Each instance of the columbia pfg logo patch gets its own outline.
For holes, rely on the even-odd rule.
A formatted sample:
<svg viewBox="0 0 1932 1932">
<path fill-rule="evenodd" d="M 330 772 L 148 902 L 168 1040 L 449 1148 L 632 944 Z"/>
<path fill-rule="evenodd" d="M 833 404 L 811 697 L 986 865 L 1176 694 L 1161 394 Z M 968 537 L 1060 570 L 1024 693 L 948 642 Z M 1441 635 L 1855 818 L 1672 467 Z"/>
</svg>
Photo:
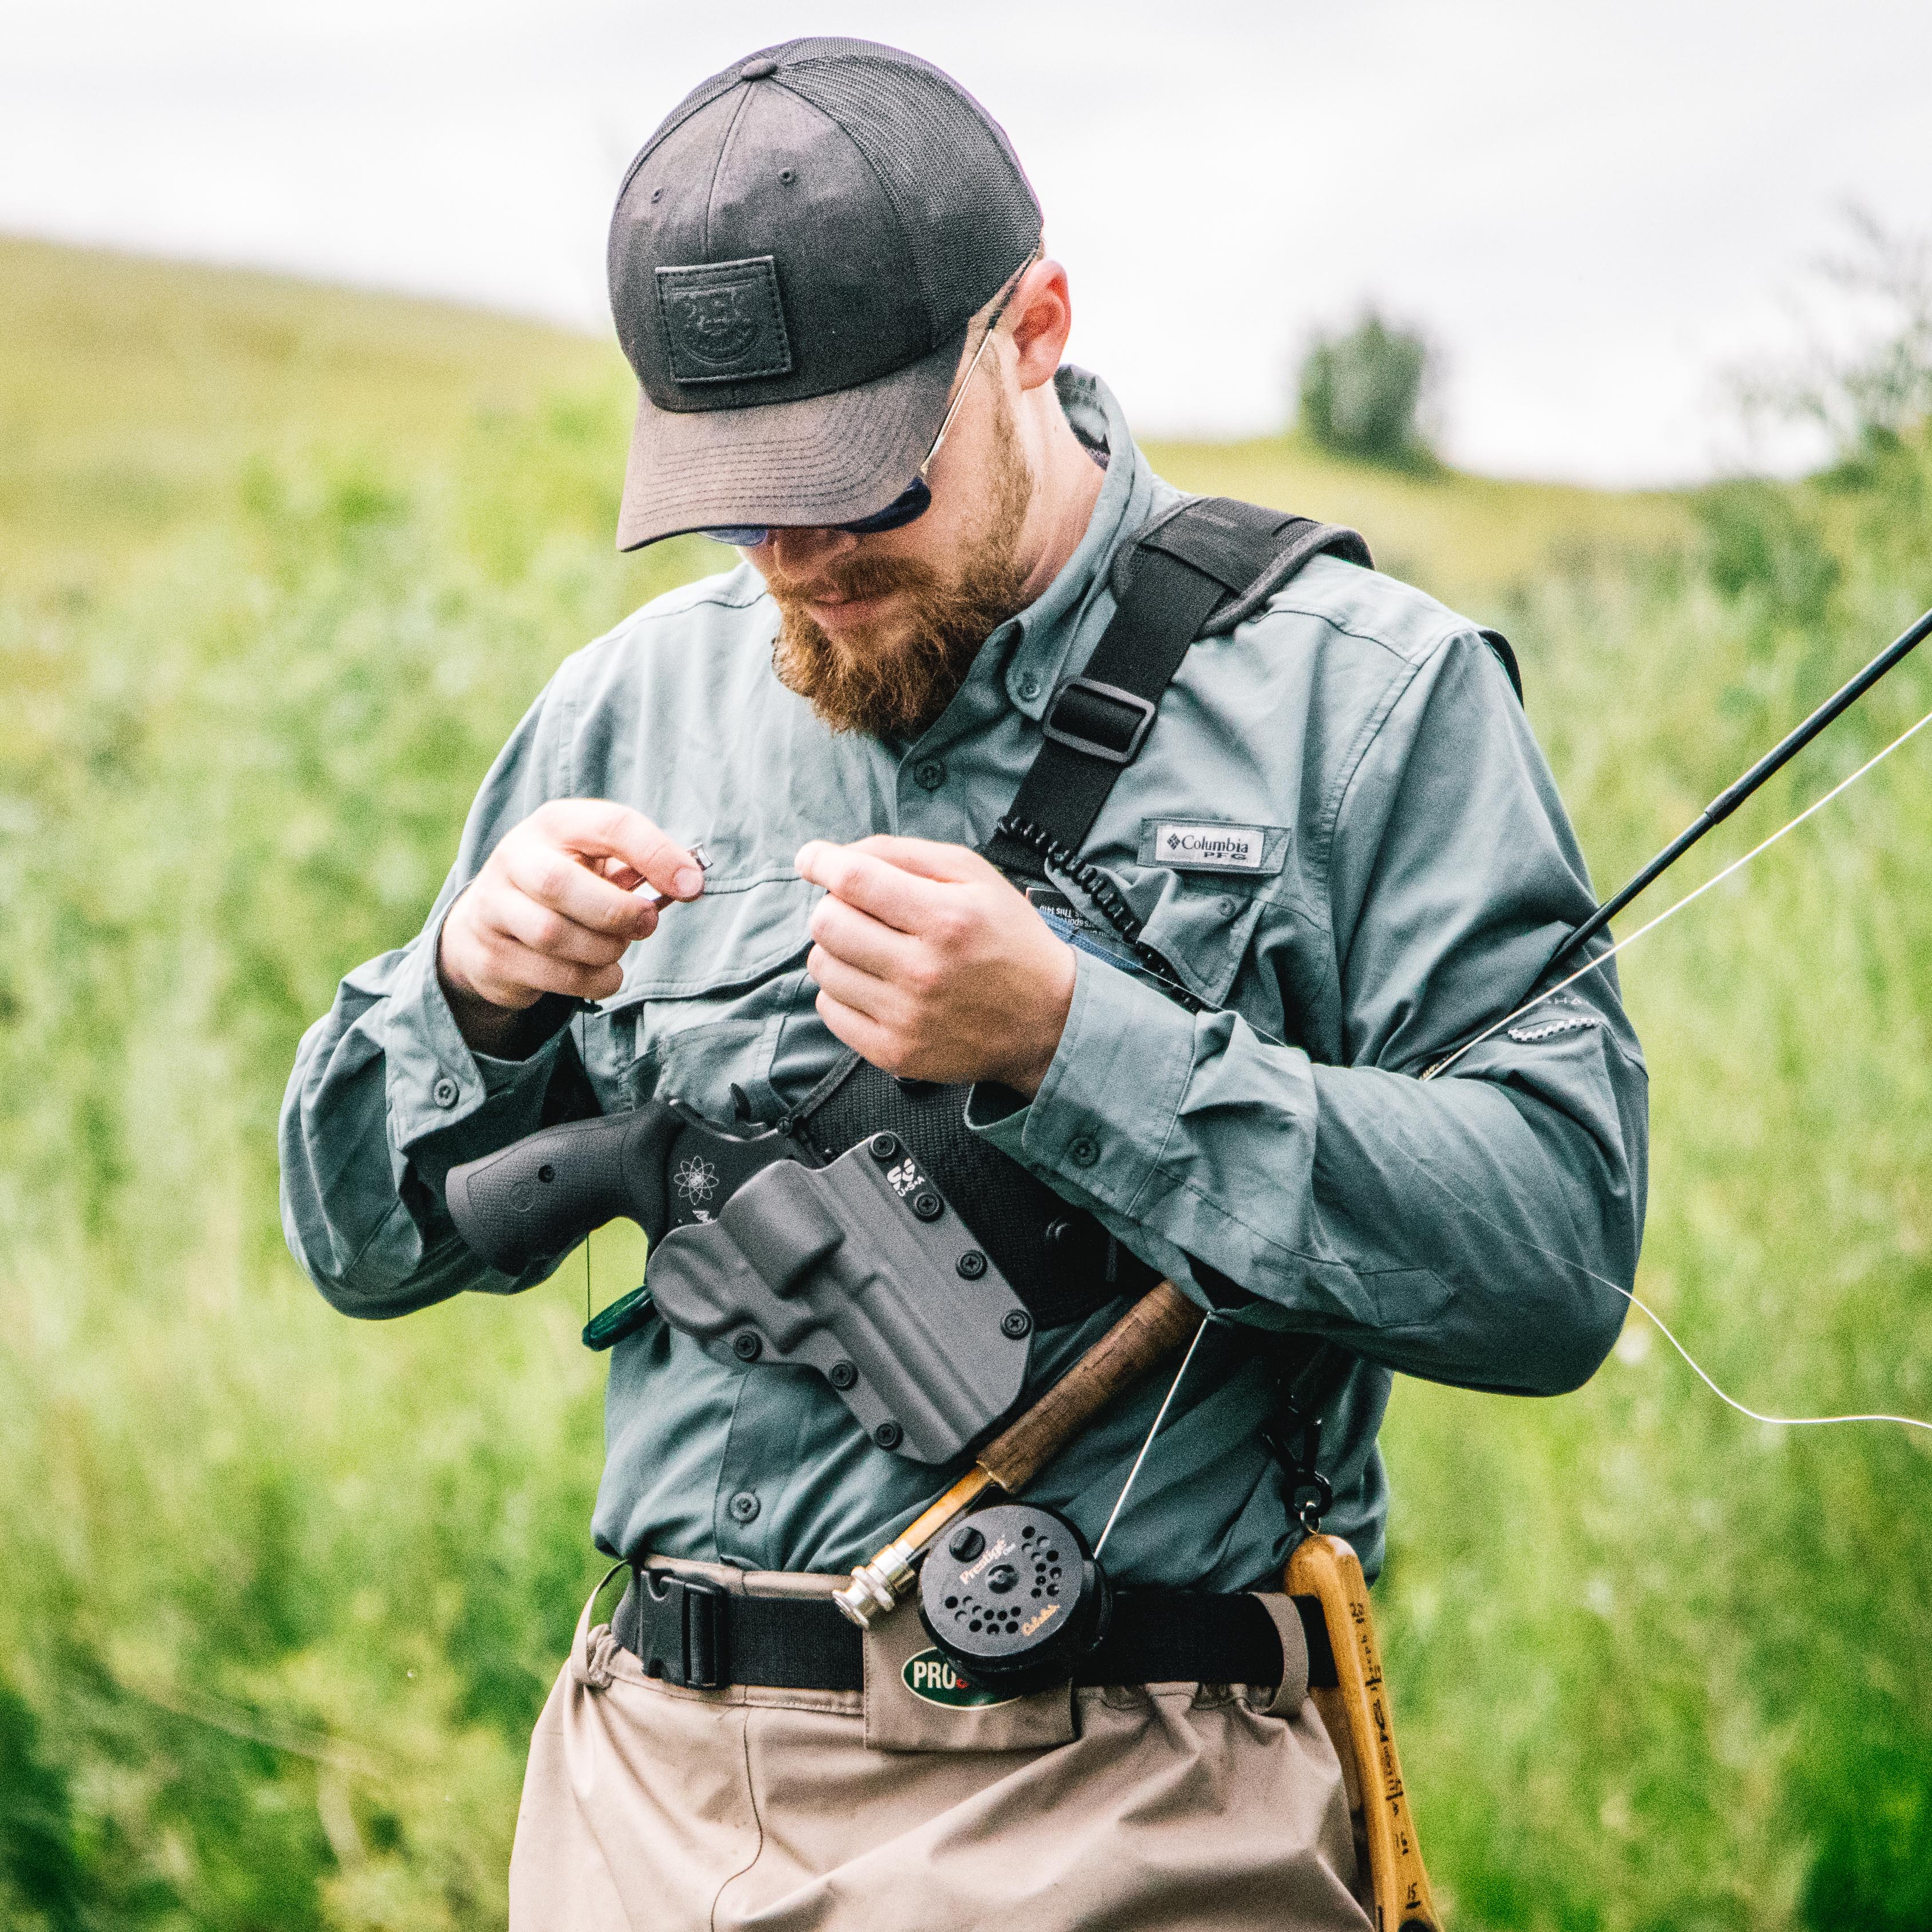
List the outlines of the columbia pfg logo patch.
<svg viewBox="0 0 1932 1932">
<path fill-rule="evenodd" d="M 724 262 L 659 268 L 656 271 L 658 307 L 668 345 L 671 376 L 680 383 L 734 381 L 788 374 L 794 367 L 778 292 L 775 257 L 765 256 Z"/>
<path fill-rule="evenodd" d="M 1015 1697 L 970 1685 L 938 1648 L 930 1648 L 909 1659 L 902 1670 L 902 1681 L 914 1696 L 934 1705 L 956 1708 L 988 1708 L 1018 1701 Z"/>
<path fill-rule="evenodd" d="M 1216 820 L 1154 819 L 1143 819 L 1138 856 L 1141 864 L 1172 871 L 1274 875 L 1282 868 L 1291 839 L 1287 828 Z"/>
</svg>

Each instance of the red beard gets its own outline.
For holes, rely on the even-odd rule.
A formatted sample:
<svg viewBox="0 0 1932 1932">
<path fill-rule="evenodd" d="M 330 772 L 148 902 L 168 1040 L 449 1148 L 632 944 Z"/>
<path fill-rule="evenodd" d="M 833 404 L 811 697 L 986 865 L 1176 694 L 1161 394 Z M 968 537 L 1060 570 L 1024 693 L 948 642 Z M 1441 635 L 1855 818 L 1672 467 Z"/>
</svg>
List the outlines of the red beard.
<svg viewBox="0 0 1932 1932">
<path fill-rule="evenodd" d="M 987 636 L 1020 608 L 1024 575 L 1016 554 L 1033 488 L 1004 396 L 1000 396 L 986 518 L 950 577 L 920 558 L 858 552 L 826 565 L 808 580 L 767 574 L 767 586 L 781 610 L 781 630 L 772 652 L 776 674 L 788 688 L 806 698 L 830 729 L 904 741 L 917 738 L 940 716 L 961 686 Z M 896 604 L 889 618 L 832 636 L 810 615 L 806 602 L 830 591 L 853 599 L 893 595 Z"/>
</svg>

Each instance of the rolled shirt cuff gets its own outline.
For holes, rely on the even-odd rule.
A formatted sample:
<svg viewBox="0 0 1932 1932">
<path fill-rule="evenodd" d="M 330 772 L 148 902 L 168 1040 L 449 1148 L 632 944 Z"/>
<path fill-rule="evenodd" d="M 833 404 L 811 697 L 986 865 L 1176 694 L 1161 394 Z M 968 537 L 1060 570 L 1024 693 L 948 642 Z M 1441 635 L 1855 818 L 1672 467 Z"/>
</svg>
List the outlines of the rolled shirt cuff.
<svg viewBox="0 0 1932 1932">
<path fill-rule="evenodd" d="M 1124 970 L 1077 950 L 1075 991 L 1060 1042 L 1033 1100 L 1015 1107 L 1011 1090 L 982 1084 L 971 1090 L 966 1110 L 967 1124 L 997 1148 L 1057 1186 L 1126 1216 L 1146 1189 L 1174 1128 L 1191 1072 L 1193 1057 L 1193 1018 L 1162 994 Z"/>
<path fill-rule="evenodd" d="M 411 947 L 386 1001 L 382 1042 L 386 1067 L 388 1115 L 393 1142 L 401 1150 L 460 1125 L 490 1101 L 530 1095 L 538 1102 L 550 1079 L 563 1032 L 579 1003 L 548 994 L 533 1007 L 520 1043 L 529 1043 L 523 1057 L 506 1059 L 473 1051 L 464 1041 L 435 968 L 441 927 L 440 921 Z"/>
</svg>

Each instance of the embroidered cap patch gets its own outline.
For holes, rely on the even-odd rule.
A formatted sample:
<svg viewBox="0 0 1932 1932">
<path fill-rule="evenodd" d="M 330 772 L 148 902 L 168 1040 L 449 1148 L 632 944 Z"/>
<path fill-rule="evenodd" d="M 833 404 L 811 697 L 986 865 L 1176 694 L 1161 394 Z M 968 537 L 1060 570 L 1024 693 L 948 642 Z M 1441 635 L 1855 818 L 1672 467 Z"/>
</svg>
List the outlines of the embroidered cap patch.
<svg viewBox="0 0 1932 1932">
<path fill-rule="evenodd" d="M 780 298 L 774 256 L 764 256 L 719 263 L 662 267 L 656 271 L 659 312 L 668 348 L 670 374 L 681 384 L 743 380 L 788 374 L 794 366 Z"/>
</svg>

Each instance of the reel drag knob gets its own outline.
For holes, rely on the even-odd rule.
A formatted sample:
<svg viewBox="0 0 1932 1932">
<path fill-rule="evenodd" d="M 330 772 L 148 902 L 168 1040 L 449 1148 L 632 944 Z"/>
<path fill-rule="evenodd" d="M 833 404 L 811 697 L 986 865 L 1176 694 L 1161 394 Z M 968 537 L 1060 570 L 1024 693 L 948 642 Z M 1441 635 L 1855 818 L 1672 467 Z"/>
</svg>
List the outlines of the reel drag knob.
<svg viewBox="0 0 1932 1932">
<path fill-rule="evenodd" d="M 963 1518 L 926 1555 L 920 1572 L 920 1607 L 923 1627 L 963 1678 L 974 1687 L 1021 1695 L 1070 1679 L 1076 1663 L 1104 1637 L 1112 1607 L 1110 1586 L 1084 1537 L 1069 1520 L 1042 1506 L 1022 1502 L 996 1505 Z"/>
</svg>

